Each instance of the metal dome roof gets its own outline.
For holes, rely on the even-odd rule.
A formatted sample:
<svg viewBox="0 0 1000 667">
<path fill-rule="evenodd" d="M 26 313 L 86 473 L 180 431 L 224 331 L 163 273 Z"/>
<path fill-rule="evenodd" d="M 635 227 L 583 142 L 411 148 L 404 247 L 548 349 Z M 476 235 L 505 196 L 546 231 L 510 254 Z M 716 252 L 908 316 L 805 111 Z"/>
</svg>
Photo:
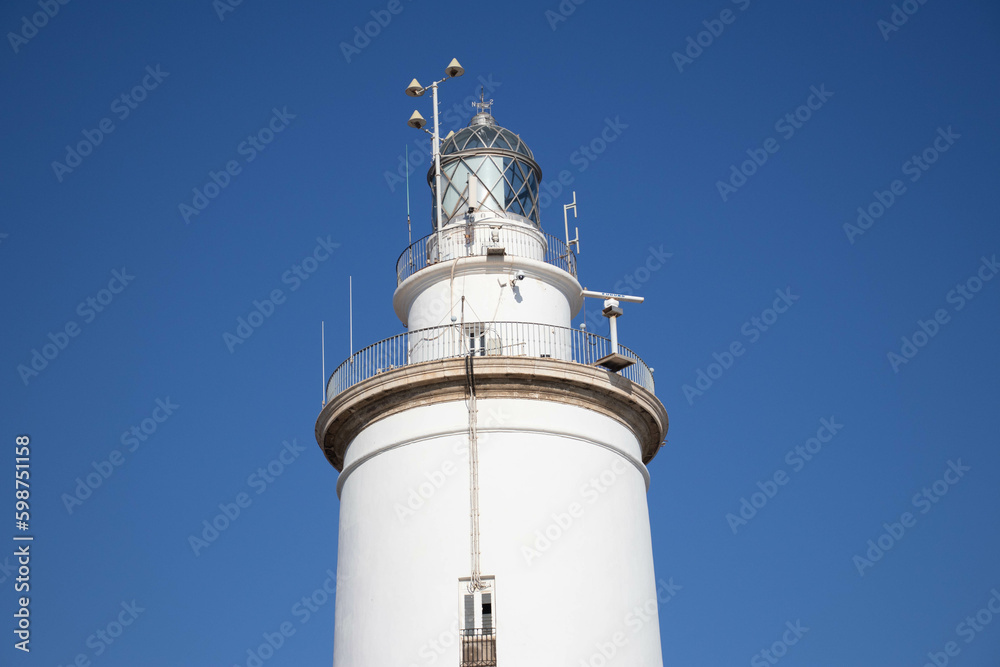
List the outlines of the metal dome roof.
<svg viewBox="0 0 1000 667">
<path fill-rule="evenodd" d="M 488 113 L 478 113 L 471 120 L 469 126 L 456 133 L 444 143 L 441 149 L 442 156 L 469 150 L 484 148 L 494 148 L 512 151 L 525 156 L 533 160 L 533 155 L 531 151 L 518 135 L 502 127 L 498 126 L 494 118 Z"/>
</svg>

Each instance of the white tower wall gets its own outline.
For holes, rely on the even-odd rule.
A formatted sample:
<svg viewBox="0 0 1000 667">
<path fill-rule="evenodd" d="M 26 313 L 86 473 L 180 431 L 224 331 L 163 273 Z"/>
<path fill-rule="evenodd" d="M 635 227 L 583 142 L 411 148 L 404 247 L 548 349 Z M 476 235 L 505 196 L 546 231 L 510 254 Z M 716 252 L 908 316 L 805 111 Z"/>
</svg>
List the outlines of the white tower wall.
<svg viewBox="0 0 1000 667">
<path fill-rule="evenodd" d="M 648 477 L 635 436 L 617 420 L 580 407 L 550 402 L 515 399 L 479 400 L 479 471 L 482 571 L 496 580 L 497 661 L 505 665 L 576 665 L 612 645 L 617 665 L 660 666 L 659 633 L 655 609 L 640 611 L 656 597 L 646 495 Z M 463 401 L 414 408 L 380 420 L 354 438 L 342 475 L 335 655 L 335 665 L 459 665 L 459 607 L 455 581 L 470 569 L 468 411 Z M 627 641 L 615 643 L 617 632 Z"/>
<path fill-rule="evenodd" d="M 511 272 L 506 274 L 488 267 L 486 262 L 467 261 L 459 264 L 462 270 L 457 270 L 454 280 L 448 275 L 433 283 L 425 284 L 415 296 L 406 317 L 409 330 L 451 324 L 450 316 L 454 315 L 465 322 L 488 321 L 512 321 L 548 324 L 565 328 L 571 325 L 571 304 L 566 294 L 540 277 L 534 262 L 512 262 Z M 512 278 L 519 270 L 526 277 L 519 281 Z"/>
</svg>

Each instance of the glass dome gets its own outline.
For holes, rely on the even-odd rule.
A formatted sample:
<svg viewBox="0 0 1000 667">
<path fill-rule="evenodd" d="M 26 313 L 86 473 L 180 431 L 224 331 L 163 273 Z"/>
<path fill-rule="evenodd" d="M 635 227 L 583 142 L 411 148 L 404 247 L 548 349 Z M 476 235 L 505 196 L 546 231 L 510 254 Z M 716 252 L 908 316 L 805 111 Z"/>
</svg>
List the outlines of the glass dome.
<svg viewBox="0 0 1000 667">
<path fill-rule="evenodd" d="M 472 118 L 469 126 L 461 130 L 442 144 L 441 156 L 476 148 L 498 148 L 519 153 L 533 159 L 532 152 L 519 136 L 508 130 L 497 125 L 492 116 L 486 113 L 481 113 Z"/>
<path fill-rule="evenodd" d="M 538 198 L 541 170 L 528 147 L 517 134 L 497 125 L 490 113 L 479 113 L 471 120 L 470 124 L 444 142 L 441 150 L 442 192 L 442 218 L 445 223 L 472 210 L 491 210 L 519 216 L 535 227 L 540 227 Z M 428 181 L 434 193 L 433 166 L 428 173 Z M 432 210 L 432 220 L 436 222 L 436 211 Z"/>
</svg>

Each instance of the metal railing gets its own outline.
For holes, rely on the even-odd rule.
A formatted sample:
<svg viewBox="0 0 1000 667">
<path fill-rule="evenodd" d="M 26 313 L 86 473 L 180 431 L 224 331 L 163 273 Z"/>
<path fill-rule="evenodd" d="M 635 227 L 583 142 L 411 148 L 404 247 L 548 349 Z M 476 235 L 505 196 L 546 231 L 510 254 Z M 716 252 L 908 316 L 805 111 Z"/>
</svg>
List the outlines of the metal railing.
<svg viewBox="0 0 1000 667">
<path fill-rule="evenodd" d="M 461 640 L 461 656 L 460 667 L 493 667 L 497 666 L 496 653 L 496 636 L 494 627 L 484 629 L 467 629 L 462 631 Z"/>
<path fill-rule="evenodd" d="M 481 356 L 549 358 L 591 366 L 611 352 L 611 340 L 583 330 L 534 323 L 512 322 L 478 322 L 474 323 L 459 323 L 410 331 L 378 342 L 357 352 L 334 371 L 327 384 L 327 401 L 352 386 L 381 373 L 417 363 L 472 355 Z M 639 356 L 620 344 L 617 352 L 633 361 L 632 365 L 617 373 L 653 393 L 654 387 L 652 372 Z"/>
<path fill-rule="evenodd" d="M 397 285 L 418 271 L 437 263 L 462 257 L 479 256 L 496 253 L 502 248 L 503 254 L 542 261 L 576 276 L 576 256 L 563 241 L 549 234 L 539 231 L 507 225 L 490 227 L 486 222 L 468 226 L 461 225 L 445 228 L 439 241 L 437 233 L 423 237 L 409 246 L 399 257 L 396 267 Z"/>
</svg>

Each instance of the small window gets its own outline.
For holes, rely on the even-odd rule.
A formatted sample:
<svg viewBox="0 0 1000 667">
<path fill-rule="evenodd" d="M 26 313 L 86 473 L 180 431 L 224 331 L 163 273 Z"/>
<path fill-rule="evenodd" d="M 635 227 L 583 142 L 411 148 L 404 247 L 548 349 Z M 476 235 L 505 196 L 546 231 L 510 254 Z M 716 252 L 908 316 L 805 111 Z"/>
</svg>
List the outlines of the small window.
<svg viewBox="0 0 1000 667">
<path fill-rule="evenodd" d="M 485 356 L 486 352 L 486 343 L 485 332 L 477 325 L 468 329 L 468 347 L 469 353 L 473 356 Z"/>
<path fill-rule="evenodd" d="M 491 632 L 493 627 L 492 620 L 492 612 L 491 593 L 482 593 L 482 603 L 481 607 L 482 613 L 482 626 L 485 633 Z"/>
<path fill-rule="evenodd" d="M 488 325 L 481 323 L 466 325 L 465 332 L 467 344 L 467 352 L 472 356 L 498 356 L 503 354 L 503 350 L 500 339 L 496 332 L 488 329 Z"/>
<path fill-rule="evenodd" d="M 474 604 L 474 595 L 465 595 L 464 598 L 465 633 L 465 634 L 470 635 L 474 634 L 475 623 Z"/>
</svg>

